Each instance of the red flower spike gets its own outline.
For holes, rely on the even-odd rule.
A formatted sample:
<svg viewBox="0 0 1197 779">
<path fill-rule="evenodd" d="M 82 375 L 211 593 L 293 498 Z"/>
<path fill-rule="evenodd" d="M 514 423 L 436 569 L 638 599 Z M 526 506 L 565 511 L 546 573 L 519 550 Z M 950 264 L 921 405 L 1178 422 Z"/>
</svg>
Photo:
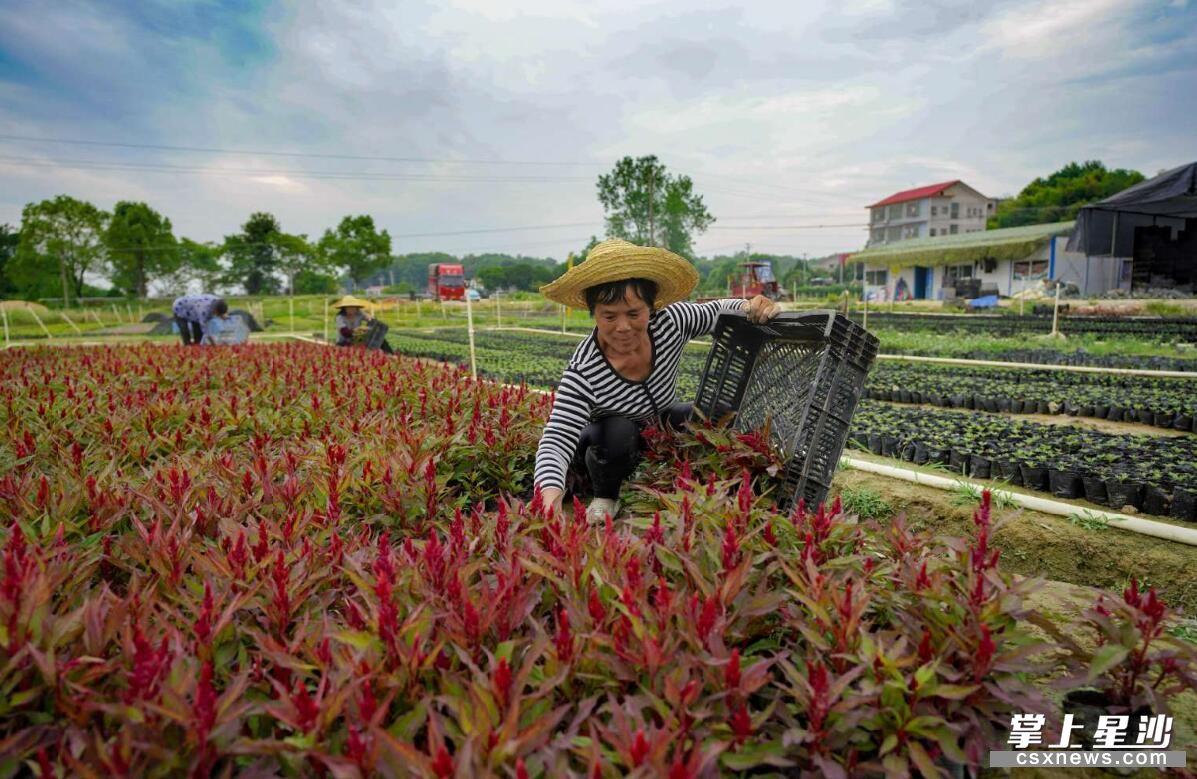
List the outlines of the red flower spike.
<svg viewBox="0 0 1197 779">
<path fill-rule="evenodd" d="M 740 654 L 738 648 L 732 650 L 732 652 L 728 662 L 724 670 L 724 679 L 725 689 L 729 691 L 735 691 L 739 689 L 741 678 L 741 669 Z"/>
<path fill-rule="evenodd" d="M 555 644 L 559 660 L 564 663 L 569 663 L 573 655 L 573 638 L 568 613 L 565 609 L 561 609 L 558 613 L 558 626 L 555 640 Z"/>
<path fill-rule="evenodd" d="M 742 704 L 738 704 L 733 707 L 729 723 L 736 743 L 741 744 L 752 735 L 753 729 L 750 717 L 746 707 Z"/>
<path fill-rule="evenodd" d="M 454 774 L 455 768 L 453 759 L 446 747 L 443 744 L 438 750 L 432 765 L 433 771 L 439 779 L 447 779 Z"/>
<path fill-rule="evenodd" d="M 516 774 L 516 779 L 529 779 L 529 775 L 523 758 L 518 758 L 516 762 L 515 772 Z"/>
<path fill-rule="evenodd" d="M 492 684 L 497 698 L 500 704 L 504 706 L 508 702 L 513 678 L 512 671 L 506 658 L 500 658 L 492 674 Z"/>
<path fill-rule="evenodd" d="M 725 530 L 722 548 L 722 560 L 724 573 L 730 571 L 738 565 L 739 549 L 739 543 L 734 528 L 730 522 L 729 522 Z"/>
<path fill-rule="evenodd" d="M 633 768 L 641 766 L 650 751 L 650 747 L 643 728 L 638 728 L 636 732 L 629 750 Z"/>
<path fill-rule="evenodd" d="M 592 588 L 588 600 L 588 611 L 595 626 L 603 624 L 606 616 L 606 612 L 599 595 L 597 588 Z"/>
</svg>

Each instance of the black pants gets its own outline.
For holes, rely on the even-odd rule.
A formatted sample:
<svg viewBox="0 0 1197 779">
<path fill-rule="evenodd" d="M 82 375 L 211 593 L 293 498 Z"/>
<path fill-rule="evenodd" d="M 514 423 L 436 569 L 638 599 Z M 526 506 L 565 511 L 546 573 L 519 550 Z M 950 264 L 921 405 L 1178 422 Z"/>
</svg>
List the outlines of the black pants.
<svg viewBox="0 0 1197 779">
<path fill-rule="evenodd" d="M 201 325 L 197 322 L 176 316 L 175 321 L 180 333 L 183 345 L 199 345 L 203 336 L 203 330 Z"/>
<path fill-rule="evenodd" d="M 623 482 L 633 471 L 639 461 L 642 442 L 640 425 L 624 416 L 613 416 L 600 419 L 583 429 L 570 469 L 577 474 L 588 474 L 595 498 L 617 499 Z M 661 425 L 677 429 L 690 420 L 693 412 L 692 403 L 673 403 L 661 416 Z"/>
</svg>

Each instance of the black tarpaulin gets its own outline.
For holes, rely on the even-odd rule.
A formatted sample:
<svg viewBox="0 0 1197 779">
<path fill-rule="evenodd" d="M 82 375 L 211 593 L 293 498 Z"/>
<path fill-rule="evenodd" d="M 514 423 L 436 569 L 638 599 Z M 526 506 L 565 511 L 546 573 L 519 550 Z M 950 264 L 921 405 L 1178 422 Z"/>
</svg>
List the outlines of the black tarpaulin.
<svg viewBox="0 0 1197 779">
<path fill-rule="evenodd" d="M 1174 240 L 1177 231 L 1184 230 L 1186 219 L 1197 218 L 1197 161 L 1176 168 L 1144 181 L 1095 204 L 1082 208 L 1078 215 L 1075 227 L 1067 245 L 1067 251 L 1083 252 L 1088 255 L 1127 257 L 1133 255 L 1135 227 L 1155 226 L 1172 228 Z"/>
</svg>

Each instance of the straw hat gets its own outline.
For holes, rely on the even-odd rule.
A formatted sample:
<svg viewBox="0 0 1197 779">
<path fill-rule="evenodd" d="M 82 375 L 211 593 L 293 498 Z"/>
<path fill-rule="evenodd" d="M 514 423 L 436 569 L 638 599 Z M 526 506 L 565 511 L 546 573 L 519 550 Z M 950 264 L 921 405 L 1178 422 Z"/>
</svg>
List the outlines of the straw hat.
<svg viewBox="0 0 1197 779">
<path fill-rule="evenodd" d="M 655 282 L 658 288 L 656 303 L 657 308 L 688 298 L 699 281 L 699 274 L 691 263 L 673 252 L 660 248 L 639 246 L 620 239 L 609 239 L 596 244 L 589 252 L 585 261 L 569 270 L 553 282 L 540 288 L 540 292 L 550 300 L 575 308 L 588 309 L 584 292 L 587 288 L 609 282 L 642 277 Z"/>
<path fill-rule="evenodd" d="M 364 309 L 371 309 L 373 304 L 368 301 L 354 297 L 350 295 L 346 295 L 339 300 L 332 304 L 332 308 L 336 309 L 340 309 L 348 307 L 358 307 Z"/>
</svg>

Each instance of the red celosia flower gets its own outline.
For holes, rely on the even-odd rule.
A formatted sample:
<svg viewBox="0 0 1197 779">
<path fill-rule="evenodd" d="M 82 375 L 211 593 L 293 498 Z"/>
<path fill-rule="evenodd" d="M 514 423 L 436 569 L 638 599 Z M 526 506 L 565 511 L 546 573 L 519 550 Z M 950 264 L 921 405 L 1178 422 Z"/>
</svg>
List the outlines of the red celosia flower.
<svg viewBox="0 0 1197 779">
<path fill-rule="evenodd" d="M 981 638 L 974 656 L 974 682 L 979 683 L 989 671 L 996 649 L 996 645 L 992 638 L 988 625 L 981 624 Z"/>
<path fill-rule="evenodd" d="M 500 658 L 492 674 L 492 682 L 495 693 L 498 700 L 501 705 L 505 705 L 509 698 L 513 677 L 510 666 L 506 658 Z"/>
<path fill-rule="evenodd" d="M 638 728 L 629 749 L 633 767 L 639 767 L 644 761 L 650 750 L 650 745 L 647 739 L 643 728 Z"/>
<path fill-rule="evenodd" d="M 588 611 L 593 621 L 597 625 L 601 625 L 604 621 L 606 614 L 604 607 L 598 593 L 597 588 L 592 588 L 588 600 Z"/>
<path fill-rule="evenodd" d="M 729 660 L 724 670 L 724 680 L 725 688 L 729 691 L 733 691 L 738 690 L 741 679 L 741 671 L 740 654 L 738 648 L 732 650 Z"/>
<path fill-rule="evenodd" d="M 742 704 L 736 704 L 733 708 L 729 720 L 729 724 L 733 733 L 735 742 L 738 744 L 742 743 L 753 734 L 753 728 L 749 714 L 746 707 Z"/>
<path fill-rule="evenodd" d="M 202 662 L 200 678 L 195 691 L 193 703 L 194 730 L 197 741 L 200 745 L 204 745 L 215 723 L 217 704 L 217 697 L 213 684 L 213 661 L 209 659 Z"/>
<path fill-rule="evenodd" d="M 563 608 L 558 613 L 558 625 L 555 640 L 555 644 L 558 658 L 565 663 L 569 663 L 573 655 L 573 639 L 568 612 Z"/>
<path fill-rule="evenodd" d="M 739 542 L 734 528 L 730 522 L 729 522 L 725 530 L 722 547 L 722 559 L 724 572 L 727 572 L 733 569 L 738 565 L 739 549 Z"/>
<path fill-rule="evenodd" d="M 205 580 L 204 587 L 204 595 L 200 612 L 194 626 L 194 631 L 198 644 L 206 645 L 211 636 L 213 617 L 215 608 L 210 583 Z"/>
<path fill-rule="evenodd" d="M 705 645 L 709 635 L 714 627 L 718 615 L 719 603 L 715 595 L 712 595 L 704 600 L 702 606 L 701 611 L 697 618 L 696 627 L 698 635 Z"/>
<path fill-rule="evenodd" d="M 433 771 L 439 779 L 446 779 L 454 775 L 454 762 L 447 748 L 443 744 L 438 750 L 432 765 Z"/>
</svg>

